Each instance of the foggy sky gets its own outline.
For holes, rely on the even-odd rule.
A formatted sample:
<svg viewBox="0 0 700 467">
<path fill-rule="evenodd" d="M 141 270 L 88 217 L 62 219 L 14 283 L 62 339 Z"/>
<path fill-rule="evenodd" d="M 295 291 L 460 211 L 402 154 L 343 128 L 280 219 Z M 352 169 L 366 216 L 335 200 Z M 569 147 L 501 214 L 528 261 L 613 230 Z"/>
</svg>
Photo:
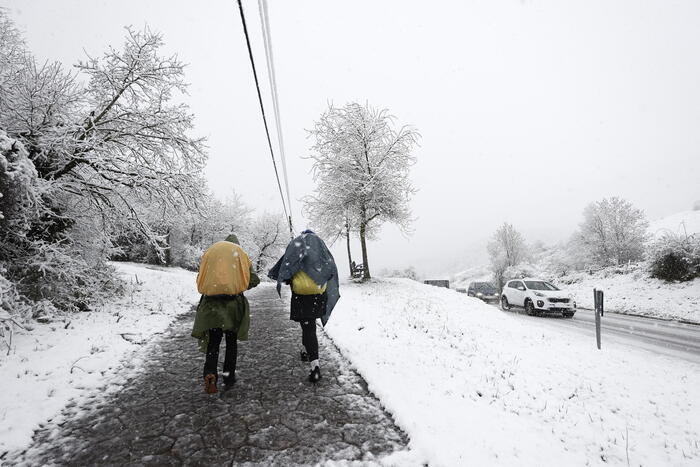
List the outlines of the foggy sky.
<svg viewBox="0 0 700 467">
<path fill-rule="evenodd" d="M 532 241 L 556 242 L 567 238 L 576 227 L 585 204 L 614 194 L 629 199 L 652 219 L 690 208 L 700 192 L 700 3 L 695 1 L 456 1 L 452 2 L 374 1 L 268 1 L 296 229 L 306 228 L 299 199 L 313 190 L 310 171 L 308 130 L 331 101 L 338 106 L 354 100 L 390 110 L 400 124 L 412 124 L 423 134 L 411 178 L 419 191 L 412 202 L 416 232 L 408 238 L 389 225 L 369 247 L 372 268 L 415 266 L 424 273 L 451 272 L 485 260 L 484 243 L 501 222 L 510 221 Z M 282 211 L 235 1 L 190 1 L 0 0 L 26 37 L 31 50 L 41 60 L 59 60 L 70 66 L 89 53 L 97 56 L 109 45 L 122 46 L 125 25 L 148 26 L 163 33 L 167 49 L 189 64 L 185 77 L 191 84 L 187 101 L 196 116 L 197 134 L 207 136 L 210 158 L 206 174 L 213 190 L 223 198 L 233 188 L 258 210 Z M 243 1 L 267 107 L 271 112 L 257 2 Z M 333 250 L 341 266 L 346 255 L 342 244 Z"/>
</svg>

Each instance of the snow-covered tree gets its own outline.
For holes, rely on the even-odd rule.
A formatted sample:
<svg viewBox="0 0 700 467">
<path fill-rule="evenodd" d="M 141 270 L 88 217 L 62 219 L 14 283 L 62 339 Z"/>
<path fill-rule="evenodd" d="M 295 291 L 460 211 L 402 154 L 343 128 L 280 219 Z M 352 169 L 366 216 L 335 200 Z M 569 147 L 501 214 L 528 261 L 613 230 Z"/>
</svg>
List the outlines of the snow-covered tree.
<svg viewBox="0 0 700 467">
<path fill-rule="evenodd" d="M 644 245 L 648 238 L 647 228 L 649 224 L 643 211 L 633 206 L 629 201 L 616 197 L 611 197 L 589 204 L 584 210 L 584 219 L 575 235 L 576 242 L 589 258 L 592 263 L 598 266 L 619 265 L 632 261 L 639 261 L 643 259 L 644 253 Z"/>
<path fill-rule="evenodd" d="M 316 123 L 311 133 L 315 138 L 312 155 L 314 180 L 318 183 L 313 196 L 306 199 L 307 211 L 326 230 L 342 232 L 344 227 L 350 231 L 357 231 L 360 237 L 365 280 L 371 277 L 366 244 L 367 238 L 376 233 L 383 222 L 392 222 L 407 232 L 412 221 L 409 203 L 411 196 L 415 191 L 409 179 L 409 169 L 416 162 L 411 152 L 419 136 L 416 130 L 406 126 L 394 129 L 394 117 L 385 110 L 377 110 L 368 105 L 350 103 L 341 108 L 331 105 Z"/>
<path fill-rule="evenodd" d="M 497 229 L 487 247 L 492 271 L 494 275 L 494 279 L 500 290 L 502 287 L 507 275 L 508 269 L 517 266 L 525 259 L 526 253 L 526 244 L 521 234 L 510 223 L 505 223 Z"/>
<path fill-rule="evenodd" d="M 327 239 L 332 246 L 341 236 L 345 238 L 346 243 L 349 274 L 353 274 L 352 265 L 353 261 L 350 244 L 351 234 L 355 232 L 355 227 L 358 223 L 347 201 L 351 198 L 340 191 L 334 190 L 334 183 L 329 180 L 319 180 L 314 194 L 307 196 L 303 199 L 305 213 L 318 234 Z"/>
<path fill-rule="evenodd" d="M 0 10 L 0 133 L 3 137 L 0 210 L 4 213 L 0 228 L 0 266 L 6 279 L 14 283 L 21 296 L 36 303 L 48 301 L 52 306 L 65 310 L 84 309 L 112 290 L 117 287 L 104 261 L 113 251 L 110 239 L 127 226 L 157 245 L 160 233 L 153 230 L 144 213 L 157 210 L 188 209 L 202 201 L 201 170 L 206 158 L 202 139 L 189 137 L 193 119 L 185 104 L 175 104 L 172 99 L 185 92 L 182 64 L 174 57 L 161 57 L 162 37 L 146 28 L 142 31 L 128 30 L 123 50 L 109 49 L 101 58 L 90 58 L 77 66 L 77 72 L 66 72 L 60 63 L 37 64 L 8 16 Z"/>
<path fill-rule="evenodd" d="M 249 227 L 243 234 L 243 238 L 239 238 L 251 258 L 255 272 L 259 275 L 264 275 L 268 268 L 272 266 L 284 252 L 286 246 L 289 241 L 289 232 L 283 215 L 279 213 L 274 214 L 270 213 L 262 213 L 254 217 Z"/>
</svg>

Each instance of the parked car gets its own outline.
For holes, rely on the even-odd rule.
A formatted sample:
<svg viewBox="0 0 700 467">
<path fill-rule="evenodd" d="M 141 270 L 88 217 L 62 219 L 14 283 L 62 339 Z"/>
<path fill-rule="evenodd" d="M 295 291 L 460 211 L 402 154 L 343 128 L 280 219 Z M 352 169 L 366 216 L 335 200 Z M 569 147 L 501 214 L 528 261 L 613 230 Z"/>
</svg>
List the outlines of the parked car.
<svg viewBox="0 0 700 467">
<path fill-rule="evenodd" d="M 498 289 L 492 284 L 488 282 L 471 282 L 468 287 L 467 293 L 469 297 L 470 296 L 475 297 L 487 302 L 490 301 L 499 301 L 499 296 Z"/>
<path fill-rule="evenodd" d="M 513 280 L 506 283 L 501 293 L 501 309 L 508 310 L 512 307 L 517 307 L 524 308 L 528 315 L 540 315 L 549 312 L 555 312 L 560 313 L 565 317 L 573 317 L 576 311 L 576 304 L 572 295 L 565 292 L 548 282 L 540 279 L 529 278 Z"/>
</svg>

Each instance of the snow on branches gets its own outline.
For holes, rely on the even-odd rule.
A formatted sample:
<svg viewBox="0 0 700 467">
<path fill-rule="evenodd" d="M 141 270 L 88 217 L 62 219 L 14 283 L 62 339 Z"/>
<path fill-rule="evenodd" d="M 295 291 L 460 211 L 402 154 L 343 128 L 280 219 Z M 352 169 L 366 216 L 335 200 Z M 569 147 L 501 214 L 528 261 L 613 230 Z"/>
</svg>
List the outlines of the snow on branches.
<svg viewBox="0 0 700 467">
<path fill-rule="evenodd" d="M 366 237 L 373 235 L 384 221 L 393 222 L 405 231 L 409 231 L 412 219 L 409 201 L 415 191 L 409 179 L 409 169 L 416 162 L 411 152 L 419 137 L 418 131 L 406 125 L 396 130 L 393 125 L 395 118 L 385 110 L 378 110 L 368 105 L 350 103 L 341 108 L 332 106 L 322 115 L 310 132 L 315 138 L 312 155 L 314 180 L 318 183 L 314 193 L 304 200 L 305 210 L 321 232 L 337 236 L 344 231 L 348 237 L 351 230 L 359 233 L 362 248 L 365 279 L 370 277 L 366 246 Z"/>
<path fill-rule="evenodd" d="M 61 310 L 84 310 L 99 299 L 100 291 L 114 290 L 110 269 L 103 263 L 115 252 L 111 241 L 124 231 L 135 231 L 161 253 L 163 234 L 154 227 L 155 213 L 170 216 L 199 209 L 205 196 L 201 173 L 206 160 L 204 139 L 190 136 L 194 120 L 186 104 L 178 103 L 186 88 L 183 65 L 175 56 L 162 56 L 163 37 L 146 27 L 142 30 L 127 28 L 125 43 L 121 49 L 110 48 L 99 57 L 88 57 L 70 73 L 59 63 L 37 63 L 6 13 L 0 10 L 0 194 L 0 268 L 5 278 L 15 284 L 22 298 L 37 303 L 47 301 Z"/>
</svg>

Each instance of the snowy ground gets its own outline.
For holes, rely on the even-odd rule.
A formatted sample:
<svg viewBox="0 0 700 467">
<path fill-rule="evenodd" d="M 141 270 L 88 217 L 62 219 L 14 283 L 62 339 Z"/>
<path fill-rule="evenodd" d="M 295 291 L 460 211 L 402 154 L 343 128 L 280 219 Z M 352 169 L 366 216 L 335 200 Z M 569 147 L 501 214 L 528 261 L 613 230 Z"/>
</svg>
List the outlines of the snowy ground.
<svg viewBox="0 0 700 467">
<path fill-rule="evenodd" d="M 29 444 L 35 428 L 50 419 L 56 419 L 63 407 L 72 401 L 77 401 L 108 385 L 106 391 L 114 391 L 125 378 L 124 369 L 120 364 L 152 336 L 165 330 L 176 315 L 188 311 L 198 298 L 195 283 L 195 274 L 176 268 L 162 268 L 124 263 L 114 263 L 119 271 L 131 285 L 126 296 L 98 311 L 67 315 L 64 321 L 47 324 L 37 324 L 31 332 L 16 335 L 10 355 L 0 355 L 0 392 L 3 396 L 0 403 L 0 454 L 8 450 L 21 449 Z M 140 363 L 132 358 L 129 367 L 138 368 Z"/>
<path fill-rule="evenodd" d="M 648 277 L 647 273 L 641 268 L 622 274 L 616 273 L 613 267 L 593 274 L 583 273 L 570 274 L 564 278 L 565 283 L 555 280 L 554 282 L 563 289 L 572 292 L 579 306 L 593 309 L 593 288 L 605 291 L 605 310 L 668 319 L 700 323 L 700 279 L 683 283 L 671 283 Z"/>
<path fill-rule="evenodd" d="M 628 464 L 657 465 L 697 465 L 700 460 L 700 373 L 698 365 L 611 343 L 601 351 L 595 350 L 593 339 L 565 329 L 538 326 L 450 290 L 426 286 L 409 280 L 393 279 L 360 285 L 342 284 L 342 297 L 326 330 L 412 440 L 405 462 L 425 461 L 433 465 L 579 465 Z M 139 369 L 138 344 L 166 328 L 177 313 L 186 312 L 197 299 L 193 273 L 175 269 L 148 268 L 141 265 L 117 264 L 126 278 L 140 278 L 135 292 L 101 311 L 70 316 L 71 322 L 37 326 L 33 333 L 17 337 L 15 351 L 0 361 L 0 451 L 25 448 L 38 424 L 57 417 L 64 406 L 98 391 L 117 391 L 127 372 Z"/>
<path fill-rule="evenodd" d="M 411 449 L 431 465 L 698 465 L 700 461 L 700 369 L 697 364 L 658 356 L 649 352 L 611 344 L 598 352 L 593 339 L 565 329 L 543 327 L 519 319 L 454 291 L 426 286 L 409 280 L 391 279 L 360 285 L 341 285 L 342 297 L 326 330 L 344 354 L 350 359 L 411 439 Z"/>
<path fill-rule="evenodd" d="M 698 323 L 700 323 L 700 279 L 683 283 L 671 283 L 649 277 L 648 265 L 644 263 L 622 268 L 612 267 L 589 274 L 588 272 L 574 272 L 560 278 L 548 270 L 546 256 L 551 252 L 546 250 L 532 260 L 532 275 L 550 280 L 562 288 L 573 293 L 579 305 L 588 308 L 593 308 L 593 288 L 605 291 L 605 307 L 607 311 Z M 700 234 L 700 211 L 684 211 L 651 222 L 648 231 L 652 238 L 657 238 L 667 233 L 682 235 Z M 491 281 L 492 275 L 486 265 L 467 269 L 452 276 L 452 288 L 467 288 L 471 281 Z"/>
</svg>

